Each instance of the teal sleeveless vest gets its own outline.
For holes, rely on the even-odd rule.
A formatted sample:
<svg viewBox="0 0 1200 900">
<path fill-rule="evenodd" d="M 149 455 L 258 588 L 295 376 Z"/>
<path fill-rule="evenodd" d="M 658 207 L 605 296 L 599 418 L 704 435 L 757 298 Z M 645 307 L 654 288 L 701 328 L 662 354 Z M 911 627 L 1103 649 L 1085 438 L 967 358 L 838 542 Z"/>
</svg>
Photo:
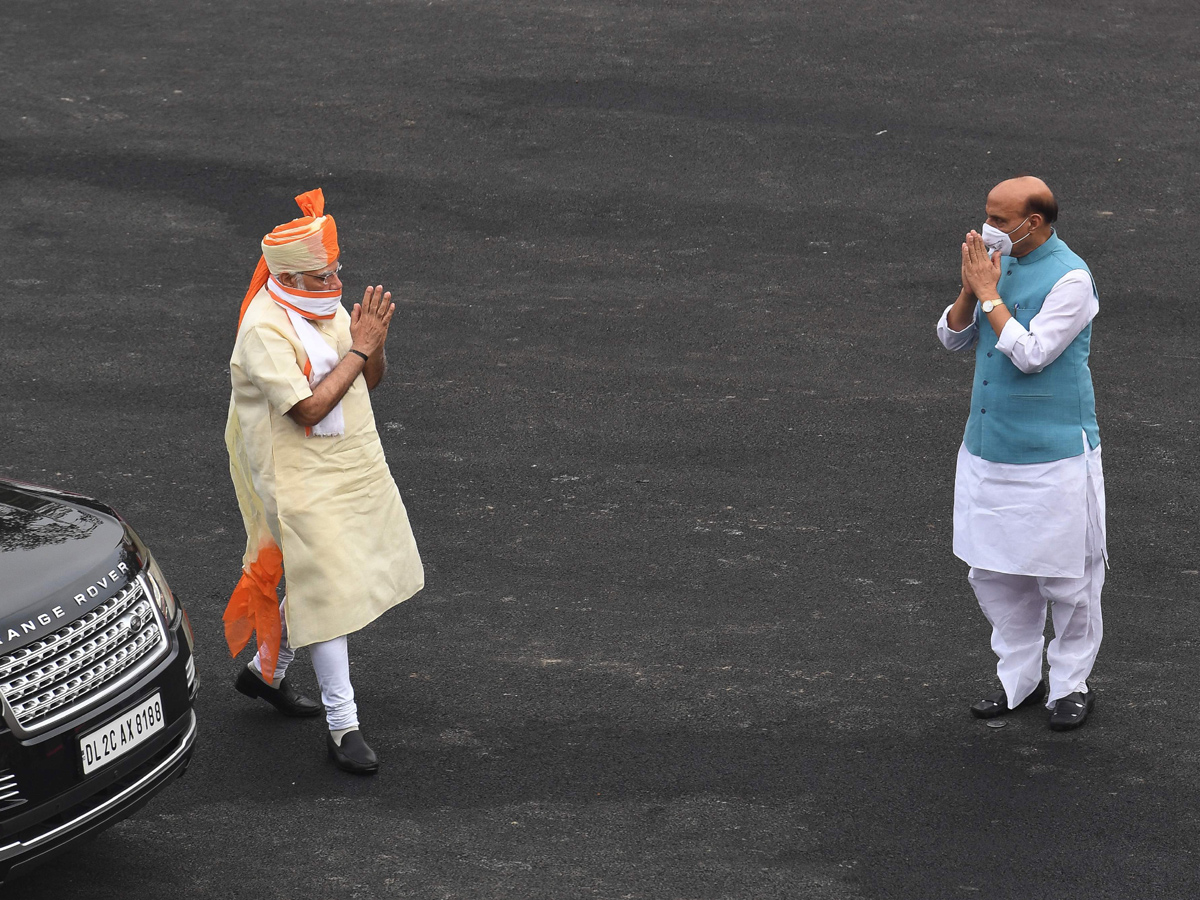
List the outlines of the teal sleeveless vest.
<svg viewBox="0 0 1200 900">
<path fill-rule="evenodd" d="M 1093 448 L 1099 445 L 1094 393 L 1088 361 L 1091 332 L 1090 323 L 1050 366 L 1035 374 L 1023 374 L 996 346 L 998 337 L 984 314 L 976 308 L 978 336 L 971 406 L 963 443 L 971 454 L 993 462 L 1026 464 L 1048 462 L 1080 455 L 1083 451 L 1081 431 Z M 1026 329 L 1056 282 L 1073 269 L 1091 270 L 1054 232 L 1047 242 L 1023 257 L 1004 257 L 998 291 L 1012 315 Z"/>
</svg>

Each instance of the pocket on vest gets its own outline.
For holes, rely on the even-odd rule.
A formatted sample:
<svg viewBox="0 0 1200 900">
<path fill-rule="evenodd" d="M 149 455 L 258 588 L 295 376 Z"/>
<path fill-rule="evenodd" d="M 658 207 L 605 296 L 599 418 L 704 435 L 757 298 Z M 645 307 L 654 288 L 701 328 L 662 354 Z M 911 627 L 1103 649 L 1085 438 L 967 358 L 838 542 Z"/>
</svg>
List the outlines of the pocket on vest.
<svg viewBox="0 0 1200 900">
<path fill-rule="evenodd" d="M 1023 400 L 1049 400 L 1053 399 L 1053 394 L 1041 393 L 1036 394 L 1032 393 L 1014 393 L 1009 395 L 1010 399 Z"/>
</svg>

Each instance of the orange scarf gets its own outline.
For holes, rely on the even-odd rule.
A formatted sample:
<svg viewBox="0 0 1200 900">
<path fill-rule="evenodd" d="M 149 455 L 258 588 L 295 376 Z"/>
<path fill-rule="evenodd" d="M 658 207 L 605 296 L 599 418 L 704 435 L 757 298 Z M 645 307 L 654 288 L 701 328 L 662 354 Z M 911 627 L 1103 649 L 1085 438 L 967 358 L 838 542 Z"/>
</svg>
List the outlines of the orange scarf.
<svg viewBox="0 0 1200 900">
<path fill-rule="evenodd" d="M 282 635 L 282 625 L 277 597 L 277 591 L 283 570 L 283 557 L 279 548 L 272 543 L 261 548 L 256 558 L 244 571 L 232 594 L 223 616 L 225 635 L 232 656 L 236 657 L 249 641 L 252 632 L 257 633 L 257 644 L 263 678 L 268 682 L 273 681 Z"/>
</svg>

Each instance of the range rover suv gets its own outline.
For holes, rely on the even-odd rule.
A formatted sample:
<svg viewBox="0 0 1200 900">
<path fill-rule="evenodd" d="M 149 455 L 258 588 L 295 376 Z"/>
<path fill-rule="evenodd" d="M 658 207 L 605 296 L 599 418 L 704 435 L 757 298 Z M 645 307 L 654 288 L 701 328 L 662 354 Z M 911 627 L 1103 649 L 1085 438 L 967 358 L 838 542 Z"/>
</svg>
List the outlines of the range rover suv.
<svg viewBox="0 0 1200 900">
<path fill-rule="evenodd" d="M 191 626 L 149 551 L 134 532 L 111 508 L 88 497 L 0 479 L 0 774 L 0 882 L 6 881 L 130 814 L 187 768 L 197 732 L 193 704 L 197 690 Z"/>
</svg>

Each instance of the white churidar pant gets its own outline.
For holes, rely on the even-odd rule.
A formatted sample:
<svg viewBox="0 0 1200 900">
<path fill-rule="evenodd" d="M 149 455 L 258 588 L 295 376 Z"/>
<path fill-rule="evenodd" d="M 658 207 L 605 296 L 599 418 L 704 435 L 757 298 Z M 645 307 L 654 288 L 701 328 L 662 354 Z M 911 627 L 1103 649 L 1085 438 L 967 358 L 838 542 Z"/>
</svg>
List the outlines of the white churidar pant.
<svg viewBox="0 0 1200 900">
<path fill-rule="evenodd" d="M 354 693 L 350 678 L 347 637 L 343 635 L 333 639 L 308 645 L 330 731 L 357 728 L 359 724 Z M 275 675 L 274 686 L 278 687 L 295 655 L 295 651 L 288 643 L 286 619 L 282 614 L 281 602 L 282 633 Z M 251 667 L 261 676 L 260 650 L 251 662 Z"/>
</svg>

